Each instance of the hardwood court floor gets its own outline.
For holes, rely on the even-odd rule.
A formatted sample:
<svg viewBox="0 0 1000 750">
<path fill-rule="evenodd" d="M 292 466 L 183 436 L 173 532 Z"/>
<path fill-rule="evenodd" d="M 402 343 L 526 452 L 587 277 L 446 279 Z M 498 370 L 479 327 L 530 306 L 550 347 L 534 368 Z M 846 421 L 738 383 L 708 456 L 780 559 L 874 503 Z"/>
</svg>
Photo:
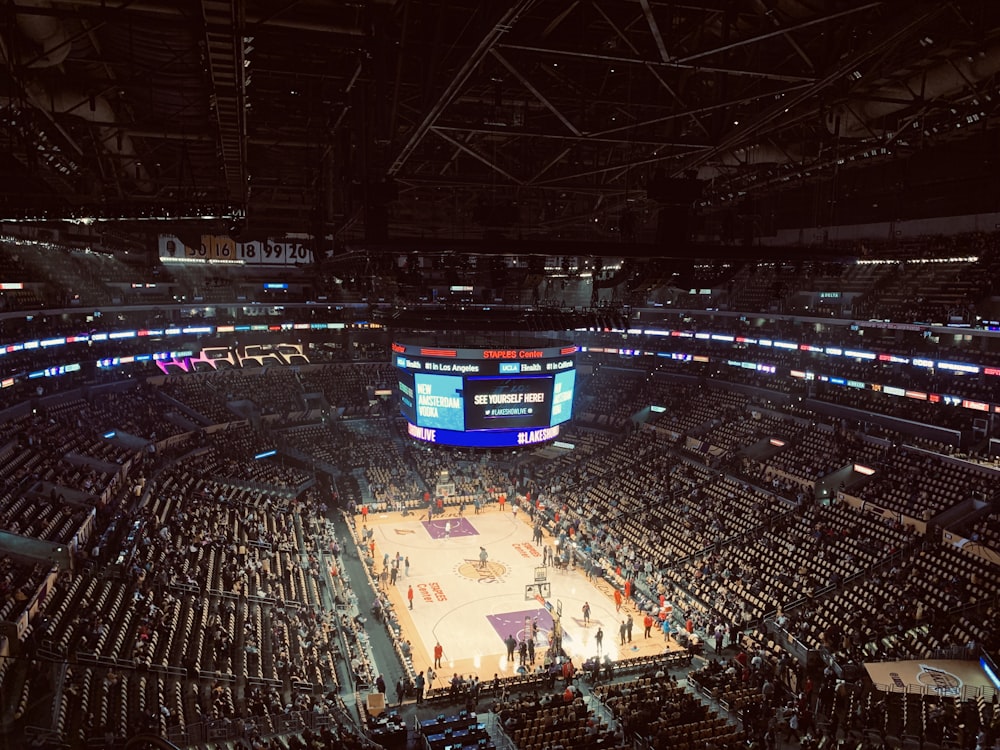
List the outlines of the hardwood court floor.
<svg viewBox="0 0 1000 750">
<path fill-rule="evenodd" d="M 583 572 L 548 567 L 545 573 L 552 592 L 546 599 L 553 611 L 536 599 L 526 600 L 525 587 L 535 583 L 535 570 L 542 565 L 543 549 L 532 541 L 532 529 L 523 510 L 515 517 L 509 504 L 503 512 L 495 508 L 458 517 L 454 511 L 428 522 L 426 514 L 404 516 L 396 512 L 369 514 L 367 524 L 374 531 L 376 571 L 382 570 L 384 555 L 408 557 L 411 565 L 407 576 L 402 565 L 395 585 L 387 587 L 388 596 L 396 609 L 404 638 L 410 640 L 415 671 L 425 670 L 432 665 L 434 644 L 440 641 L 444 654 L 435 687 L 442 687 L 456 673 L 465 677 L 476 673 L 484 680 L 517 674 L 519 659 L 509 660 L 504 640 L 509 634 L 521 641 L 537 619 L 536 664 L 542 663 L 559 605 L 562 609 L 563 647 L 579 668 L 586 659 L 597 654 L 596 632 L 603 629 L 603 653 L 615 660 L 679 649 L 672 640 L 666 644 L 654 625 L 650 639 L 645 639 L 641 613 L 627 603 L 616 613 L 611 584 L 599 578 L 589 582 Z M 631 642 L 622 645 L 618 627 L 630 612 L 634 619 Z M 590 623 L 585 625 L 581 611 L 585 601 L 591 606 Z M 408 586 L 414 587 L 413 610 L 407 607 Z M 489 557 L 485 566 L 480 563 L 480 547 L 485 548 Z M 546 534 L 543 543 L 551 546 L 555 541 Z"/>
</svg>

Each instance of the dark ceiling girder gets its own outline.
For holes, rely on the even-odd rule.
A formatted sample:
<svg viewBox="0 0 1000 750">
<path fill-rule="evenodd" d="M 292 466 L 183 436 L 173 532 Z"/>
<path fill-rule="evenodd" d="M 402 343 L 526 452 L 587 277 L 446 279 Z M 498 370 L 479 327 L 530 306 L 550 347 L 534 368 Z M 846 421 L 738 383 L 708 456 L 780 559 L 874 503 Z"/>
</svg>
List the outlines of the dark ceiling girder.
<svg viewBox="0 0 1000 750">
<path fill-rule="evenodd" d="M 528 183 L 532 185 L 544 175 L 548 171 L 555 166 L 571 152 L 572 147 L 567 147 L 550 160 L 534 175 Z"/>
<path fill-rule="evenodd" d="M 498 45 L 501 50 L 516 50 L 543 56 L 567 57 L 613 63 L 640 65 L 668 69 L 686 70 L 707 73 L 716 73 L 796 83 L 812 83 L 816 81 L 815 76 L 808 76 L 756 70 L 670 61 L 666 62 L 655 60 L 566 49 L 560 49 L 520 44 L 508 44 L 502 43 Z"/>
<path fill-rule="evenodd" d="M 649 2 L 649 0 L 640 0 L 640 4 L 651 33 L 656 44 L 662 62 L 669 62 L 671 58 L 664 42 L 663 38 Z"/>
<path fill-rule="evenodd" d="M 153 140 L 187 141 L 192 142 L 216 142 L 217 138 L 213 134 L 182 131 L 154 130 L 112 123 L 100 123 L 109 127 L 113 127 L 130 136 Z M 318 140 L 257 136 L 247 137 L 246 142 L 250 145 L 279 148 L 326 148 L 332 145 L 333 139 Z"/>
<path fill-rule="evenodd" d="M 206 54 L 211 80 L 218 134 L 227 190 L 230 200 L 245 205 L 247 192 L 246 127 L 246 99 L 244 67 L 242 3 L 237 0 L 202 0 L 205 28 Z"/>
<path fill-rule="evenodd" d="M 573 0 L 565 9 L 550 21 L 541 34 L 541 38 L 547 38 L 566 20 L 579 4 L 579 0 Z"/>
<path fill-rule="evenodd" d="M 544 106 L 575 136 L 580 136 L 581 132 L 555 105 L 510 62 L 495 48 L 490 50 L 490 54 L 505 68 Z"/>
<path fill-rule="evenodd" d="M 641 166 L 647 166 L 708 150 L 699 148 L 691 150 L 685 153 L 665 155 L 658 155 L 642 159 L 600 167 L 535 183 L 533 185 L 562 184 L 566 180 L 572 180 L 606 173 Z"/>
<path fill-rule="evenodd" d="M 781 26 L 781 22 L 774 10 L 766 5 L 765 0 L 755 0 L 755 4 L 760 11 L 762 16 L 770 18 L 776 28 L 781 28 L 783 37 L 797 54 L 801 57 L 811 71 L 815 71 L 816 67 L 812 60 L 802 47 L 787 30 Z"/>
<path fill-rule="evenodd" d="M 684 56 L 676 60 L 677 63 L 686 63 L 716 54 L 742 47 L 779 36 L 786 35 L 799 30 L 813 26 L 830 22 L 854 14 L 882 6 L 884 2 L 873 2 L 864 5 L 827 15 L 803 21 L 792 26 L 782 28 L 745 38 L 731 43 L 693 54 Z"/>
<path fill-rule="evenodd" d="M 523 181 L 515 177 L 470 147 L 460 142 L 443 132 L 441 132 L 432 126 L 430 130 L 457 149 L 467 154 L 510 181 L 515 184 L 523 184 Z"/>
<path fill-rule="evenodd" d="M 867 60 L 879 54 L 884 50 L 893 46 L 948 9 L 946 4 L 934 8 L 913 20 L 867 49 L 860 50 L 820 80 L 786 100 L 782 100 L 754 119 L 730 132 L 715 148 L 697 155 L 677 169 L 674 174 L 679 174 L 686 170 L 706 163 L 714 156 L 747 142 L 760 135 L 764 127 L 782 116 L 783 113 L 804 103 L 827 87 L 855 70 Z"/>
<path fill-rule="evenodd" d="M 86 27 L 72 36 L 68 36 L 57 45 L 46 49 L 35 57 L 27 60 L 19 61 L 19 66 L 23 68 L 32 68 L 40 61 L 64 47 L 72 48 L 72 45 L 77 41 L 92 34 L 95 29 L 92 27 Z M 33 6 L 22 6 L 12 3 L 11 10 L 16 13 L 26 15 L 48 15 L 48 13 L 40 13 L 34 12 L 40 10 L 52 10 Z"/>
<path fill-rule="evenodd" d="M 517 21 L 521 15 L 531 9 L 537 0 L 519 0 L 494 24 L 456 73 L 421 121 L 410 135 L 410 137 L 400 150 L 387 172 L 390 177 L 398 174 L 437 119 L 457 95 L 462 87 L 492 48 L 497 44 L 500 39 Z"/>
<path fill-rule="evenodd" d="M 1000 16 L 991 0 L 903 3 L 866 0 L 657 0 L 458 3 L 448 0 L 119 0 L 53 0 L 40 8 L 9 0 L 8 10 L 63 20 L 72 52 L 64 69 L 39 74 L 56 80 L 63 73 L 80 106 L 34 119 L 69 157 L 86 156 L 86 169 L 101 179 L 107 197 L 116 195 L 111 160 L 91 154 L 120 133 L 135 139 L 156 193 L 128 198 L 129 204 L 154 197 L 179 208 L 193 195 L 248 208 L 252 232 L 314 229 L 318 189 L 344 196 L 328 216 L 337 215 L 336 236 L 349 239 L 366 231 L 358 207 L 357 137 L 359 107 L 382 107 L 391 125 L 370 175 L 377 180 L 397 158 L 399 191 L 388 222 L 396 235 L 471 236 L 485 229 L 469 219 L 470 209 L 484 194 L 519 202 L 519 224 L 504 232 L 569 237 L 612 236 L 625 199 L 638 204 L 645 231 L 656 220 L 652 202 L 635 180 L 648 164 L 663 165 L 668 174 L 705 166 L 707 213 L 723 210 L 729 194 L 787 197 L 797 185 L 836 192 L 836 179 L 856 181 L 874 165 L 903 160 L 926 148 L 994 127 L 995 113 L 984 81 L 932 103 L 892 93 L 902 83 L 920 90 L 918 73 L 959 53 L 972 55 L 1000 32 Z M 25 156 L 20 142 L 12 146 L 3 201 L 10 206 L 86 206 L 96 201 L 92 182 L 52 175 L 49 195 L 37 200 L 16 190 L 19 173 L 31 178 L 30 192 L 46 178 L 45 143 Z M 255 37 L 248 96 L 253 109 L 232 109 L 223 89 L 243 91 L 239 64 L 230 79 L 219 75 L 219 54 L 241 53 L 245 36 Z M 61 115 L 83 112 L 94 95 L 109 98 L 122 124 Z M 853 103 L 856 140 L 828 130 L 827 112 L 848 112 Z M 911 33 L 898 31 L 936 4 L 951 9 Z M 979 88 L 983 120 L 967 128 L 962 108 Z M 370 55 L 384 48 L 384 95 L 371 104 L 377 70 Z M 898 114 L 874 120 L 858 108 L 866 101 L 895 105 Z M 828 77 L 842 62 L 863 72 L 864 83 Z M 389 22 L 372 25 L 366 2 L 379 3 Z M 210 6 L 226 9 L 226 20 L 202 24 Z M 244 121 L 226 132 L 218 105 Z M 896 39 L 869 58 L 856 57 L 889 36 Z M 892 155 L 868 157 L 873 145 L 891 148 Z M 226 159 L 234 131 L 240 157 Z M 245 171 L 235 184 L 228 171 L 235 162 Z M 925 133 L 923 119 L 943 132 Z M 507 80 L 492 91 L 490 78 Z"/>
<path fill-rule="evenodd" d="M 98 18 L 106 18 L 107 14 L 120 13 L 153 16 L 159 18 L 181 19 L 181 23 L 189 23 L 191 18 L 184 3 L 173 0 L 124 0 L 118 3 L 108 0 L 72 0 L 72 5 L 95 10 L 99 13 Z M 313 32 L 329 35 L 340 35 L 357 39 L 365 35 L 364 30 L 358 26 L 332 23 L 306 18 L 272 17 L 268 15 L 248 15 L 243 20 L 247 27 L 264 26 L 271 28 Z M 55 14 L 62 16 L 75 12 L 59 8 Z M 25 12 L 32 12 L 32 8 L 26 7 Z"/>
<path fill-rule="evenodd" d="M 755 94 L 750 96 L 672 113 L 672 114 L 622 126 L 603 130 L 587 135 L 601 136 L 630 130 L 666 122 L 680 118 L 707 113 L 741 104 L 795 92 L 811 85 L 802 83 L 764 94 Z"/>
<path fill-rule="evenodd" d="M 660 243 L 643 243 L 577 241 L 572 243 L 572 255 L 591 257 L 672 258 L 688 261 L 693 257 L 723 260 L 746 260 L 758 257 L 763 253 L 776 260 L 802 258 L 800 249 L 740 247 L 711 245 L 700 245 L 694 250 L 690 245 L 681 243 L 671 246 Z M 415 238 L 399 239 L 381 243 L 345 242 L 345 251 L 361 250 L 369 252 L 402 253 L 413 251 L 436 253 L 458 253 L 517 256 L 522 255 L 567 255 L 567 242 L 559 240 L 535 239 L 460 240 Z M 810 247 L 810 257 L 845 258 L 842 251 Z"/>
<path fill-rule="evenodd" d="M 626 44 L 634 55 L 640 55 L 639 50 L 630 39 L 611 18 L 596 0 L 592 6 L 610 27 L 621 41 Z M 647 63 L 644 67 L 667 92 L 685 110 L 687 106 L 674 87 L 667 82 L 656 67 Z M 709 131 L 701 119 L 692 114 L 691 119 L 707 138 Z"/>
<path fill-rule="evenodd" d="M 567 183 L 560 185 L 544 183 L 519 185 L 512 183 L 497 183 L 495 189 L 498 194 L 505 190 L 508 194 L 528 195 L 527 189 L 557 193 L 573 193 L 579 195 L 598 197 L 608 194 L 608 187 L 591 182 Z M 415 190 L 424 189 L 457 189 L 482 190 L 483 183 L 470 176 L 460 175 L 456 177 L 450 177 L 438 175 L 420 175 L 399 178 L 399 183 Z M 615 192 L 623 192 L 622 188 L 615 187 Z"/>
<path fill-rule="evenodd" d="M 422 175 L 410 175 L 398 178 L 400 184 L 416 189 L 423 188 L 446 188 L 482 189 L 482 182 L 469 175 L 460 175 L 456 176 L 420 174 Z M 497 183 L 496 190 L 523 191 L 528 188 L 534 190 L 543 191 L 575 193 L 590 196 L 599 196 L 607 192 L 607 188 L 592 182 L 582 183 L 549 184 L 545 183 L 518 185 L 514 183 Z"/>
<path fill-rule="evenodd" d="M 705 144 L 624 138 L 606 138 L 590 133 L 586 133 L 576 136 L 564 133 L 549 133 L 537 131 L 524 131 L 511 128 L 507 129 L 500 127 L 479 127 L 455 125 L 451 126 L 438 123 L 433 126 L 435 130 L 450 132 L 474 133 L 484 135 L 499 135 L 511 138 L 540 139 L 550 139 L 588 143 L 599 143 L 624 144 L 662 148 L 672 147 L 687 149 L 701 147 L 710 148 Z"/>
</svg>

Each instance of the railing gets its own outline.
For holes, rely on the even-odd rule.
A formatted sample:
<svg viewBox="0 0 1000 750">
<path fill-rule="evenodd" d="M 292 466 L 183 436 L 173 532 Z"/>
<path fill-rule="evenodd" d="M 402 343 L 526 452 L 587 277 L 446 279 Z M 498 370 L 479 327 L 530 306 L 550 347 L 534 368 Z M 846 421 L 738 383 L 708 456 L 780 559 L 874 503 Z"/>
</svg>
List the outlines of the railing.
<svg viewBox="0 0 1000 750">
<path fill-rule="evenodd" d="M 328 711 L 324 713 L 306 710 L 253 717 L 244 720 L 235 718 L 214 719 L 167 727 L 167 739 L 180 746 L 190 746 L 206 742 L 229 742 L 257 735 L 265 739 L 283 735 L 297 734 L 307 730 L 317 730 L 335 726 L 341 734 L 350 734 L 364 748 L 371 750 L 381 750 L 381 747 L 364 734 L 360 726 L 339 703 L 328 707 Z M 257 724 L 258 720 L 262 723 L 269 721 L 274 730 L 263 732 Z"/>
<path fill-rule="evenodd" d="M 60 748 L 70 748 L 69 742 L 63 740 L 60 734 L 54 730 L 42 727 L 33 726 L 29 725 L 24 728 L 24 738 L 33 746 L 37 742 L 39 747 Z"/>
<path fill-rule="evenodd" d="M 172 583 L 167 587 L 176 592 L 182 592 L 197 596 L 209 595 L 232 600 L 243 598 L 250 602 L 264 605 L 275 606 L 279 604 L 279 599 L 272 597 L 263 597 L 258 595 L 240 594 L 218 589 L 204 589 L 193 585 L 181 583 Z M 299 609 L 302 605 L 294 600 L 282 599 L 280 603 L 283 608 L 290 609 Z"/>
<path fill-rule="evenodd" d="M 97 666 L 111 669 L 135 671 L 141 667 L 150 671 L 177 676 L 183 676 L 187 673 L 182 669 L 165 667 L 159 664 L 150 665 L 138 664 L 134 659 L 108 656 L 92 652 L 78 651 L 76 655 L 76 662 L 80 664 Z"/>
<path fill-rule="evenodd" d="M 953 697 L 963 701 L 974 700 L 980 697 L 988 701 L 1000 700 L 1000 692 L 994 686 L 980 686 L 964 684 L 954 689 L 954 693 L 950 693 L 945 697 Z M 941 698 L 943 694 L 933 686 L 907 684 L 899 686 L 891 684 L 872 683 L 877 690 L 888 693 L 896 693 L 915 694 L 927 697 Z"/>
<path fill-rule="evenodd" d="M 791 632 L 780 626 L 774 620 L 768 619 L 765 622 L 765 626 L 770 633 L 780 640 L 783 647 L 794 657 L 801 663 L 805 664 L 808 656 L 809 648 L 795 637 Z"/>
<path fill-rule="evenodd" d="M 613 712 L 607 707 L 608 706 L 593 693 L 584 697 L 584 701 L 596 719 L 598 719 L 610 729 L 617 732 L 621 727 L 619 721 Z"/>
<path fill-rule="evenodd" d="M 245 720 L 234 718 L 213 719 L 168 727 L 166 733 L 167 739 L 179 746 L 192 746 L 207 742 L 230 742 L 260 734 L 265 739 L 277 736 L 301 733 L 307 729 L 316 730 L 337 725 L 343 728 L 343 723 L 335 720 L 332 714 L 322 714 L 311 711 L 299 711 L 287 713 L 272 714 L 268 716 L 250 717 Z M 256 721 L 270 719 L 274 731 L 260 731 Z"/>
</svg>

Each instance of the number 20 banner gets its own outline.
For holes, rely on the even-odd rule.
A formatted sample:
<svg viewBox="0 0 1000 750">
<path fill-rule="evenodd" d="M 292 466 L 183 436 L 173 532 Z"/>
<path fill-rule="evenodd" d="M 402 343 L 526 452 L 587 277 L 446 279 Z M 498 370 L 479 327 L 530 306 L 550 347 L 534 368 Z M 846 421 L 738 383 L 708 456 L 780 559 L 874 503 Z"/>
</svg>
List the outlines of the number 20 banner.
<svg viewBox="0 0 1000 750">
<path fill-rule="evenodd" d="M 181 263 L 189 262 L 218 263 L 235 262 L 250 265 L 299 265 L 312 263 L 313 258 L 311 249 L 298 240 L 288 239 L 269 239 L 265 241 L 238 242 L 226 236 L 202 235 L 198 247 L 192 247 L 174 235 L 161 234 L 159 238 L 159 255 L 161 262 L 168 263 L 172 262 Z"/>
</svg>

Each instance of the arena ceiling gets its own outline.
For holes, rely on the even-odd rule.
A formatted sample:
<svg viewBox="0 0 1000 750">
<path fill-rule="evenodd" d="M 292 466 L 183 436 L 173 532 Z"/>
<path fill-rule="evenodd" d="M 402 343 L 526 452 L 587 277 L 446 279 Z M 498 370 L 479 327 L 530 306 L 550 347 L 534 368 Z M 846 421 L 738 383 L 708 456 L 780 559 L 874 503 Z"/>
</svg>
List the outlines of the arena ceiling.
<svg viewBox="0 0 1000 750">
<path fill-rule="evenodd" d="M 104 222 L 109 233 L 147 230 L 152 220 L 263 235 L 296 232 L 333 238 L 336 244 L 414 238 L 436 241 L 494 238 L 606 242 L 649 239 L 691 223 L 722 235 L 766 233 L 793 213 L 805 226 L 997 209 L 997 106 L 1000 101 L 1000 2 L 978 1 L 745 0 L 659 1 L 516 0 L 507 2 L 454 0 L 7 0 L 0 29 L 4 66 L 0 120 L 0 220 Z"/>
</svg>

